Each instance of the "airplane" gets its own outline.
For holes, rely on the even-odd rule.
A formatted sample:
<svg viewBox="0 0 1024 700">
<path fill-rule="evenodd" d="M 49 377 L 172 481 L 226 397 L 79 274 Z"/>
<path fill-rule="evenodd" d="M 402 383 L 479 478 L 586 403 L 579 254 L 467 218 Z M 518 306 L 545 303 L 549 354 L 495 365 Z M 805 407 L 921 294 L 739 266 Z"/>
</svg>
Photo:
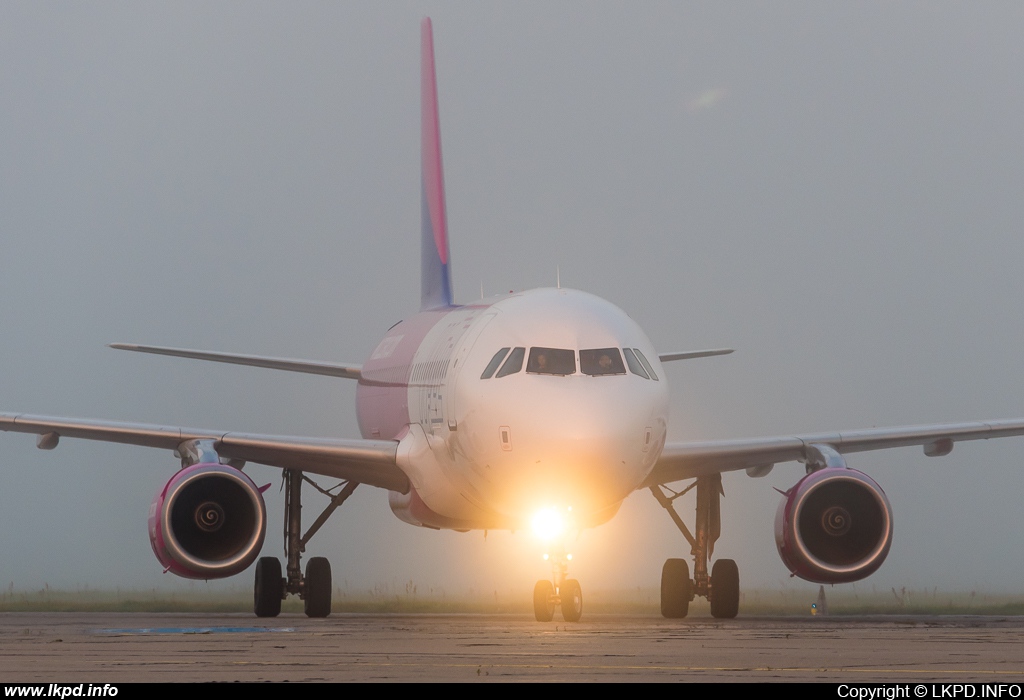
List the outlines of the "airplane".
<svg viewBox="0 0 1024 700">
<path fill-rule="evenodd" d="M 761 478 L 782 462 L 802 462 L 805 473 L 783 494 L 775 520 L 776 545 L 783 562 L 794 576 L 820 584 L 858 581 L 874 573 L 887 558 L 893 537 L 893 511 L 884 491 L 871 477 L 847 466 L 845 454 L 919 445 L 927 456 L 946 456 L 961 441 L 1024 435 L 1024 419 L 842 431 L 818 434 L 669 443 L 667 363 L 729 354 L 731 349 L 659 352 L 635 322 L 610 302 L 584 292 L 559 287 L 519 291 L 458 306 L 452 288 L 432 24 L 428 17 L 421 24 L 422 230 L 420 311 L 390 328 L 363 364 L 337 363 L 120 343 L 115 349 L 313 374 L 355 380 L 359 440 L 268 435 L 87 419 L 0 413 L 0 430 L 36 434 L 39 449 L 55 449 L 63 436 L 171 450 L 181 466 L 161 487 L 149 510 L 148 531 L 153 550 L 164 569 L 185 578 L 214 579 L 237 575 L 255 564 L 254 611 L 258 617 L 276 617 L 286 596 L 299 595 L 309 617 L 326 617 L 331 612 L 331 563 L 319 556 L 301 564 L 306 545 L 360 484 L 385 489 L 394 515 L 413 526 L 456 530 L 532 530 L 548 538 L 552 578 L 538 581 L 532 594 L 535 619 L 550 622 L 557 608 L 567 622 L 579 621 L 584 606 L 581 585 L 568 575 L 570 556 L 565 545 L 571 533 L 610 521 L 630 494 L 648 489 L 689 543 L 693 569 L 685 558 L 667 559 L 661 575 L 661 613 L 668 618 L 684 618 L 694 597 L 708 598 L 714 618 L 733 618 L 739 613 L 740 583 L 736 561 L 712 558 L 721 530 L 722 474 L 736 470 Z M 285 560 L 260 556 L 268 520 L 263 491 L 243 470 L 248 461 L 284 470 Z M 303 532 L 302 491 L 313 475 L 343 480 L 325 510 Z M 692 530 L 676 510 L 675 500 L 693 489 L 697 498 Z"/>
</svg>

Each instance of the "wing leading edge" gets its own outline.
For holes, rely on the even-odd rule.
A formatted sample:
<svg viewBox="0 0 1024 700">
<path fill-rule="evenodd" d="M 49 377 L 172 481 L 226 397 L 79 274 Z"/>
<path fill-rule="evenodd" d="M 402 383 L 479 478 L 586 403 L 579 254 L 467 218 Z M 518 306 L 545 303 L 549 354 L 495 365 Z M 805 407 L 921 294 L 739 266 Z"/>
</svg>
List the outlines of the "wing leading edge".
<svg viewBox="0 0 1024 700">
<path fill-rule="evenodd" d="M 361 366 L 356 364 L 334 363 L 286 358 L 216 352 L 167 347 L 120 343 L 113 343 L 108 346 L 116 349 L 201 360 L 243 365 L 352 379 L 361 379 Z"/>
<path fill-rule="evenodd" d="M 743 469 L 764 473 L 776 463 L 807 460 L 809 446 L 826 444 L 841 454 L 922 445 L 927 456 L 941 456 L 949 453 L 956 442 L 1024 435 L 1024 417 L 997 421 L 866 429 L 805 435 L 667 444 L 650 475 L 640 488 Z"/>
<path fill-rule="evenodd" d="M 218 456 L 224 460 L 240 460 L 286 469 L 298 469 L 302 471 L 356 482 L 405 493 L 409 491 L 409 480 L 397 464 L 398 443 L 394 441 L 298 437 L 226 432 L 112 421 L 40 416 L 24 414 L 0 413 L 0 431 L 24 432 L 39 435 L 38 446 L 49 449 L 55 446 L 60 437 L 80 438 L 179 451 L 189 441 L 211 441 Z"/>
<path fill-rule="evenodd" d="M 703 358 L 731 354 L 735 350 L 728 348 L 716 349 L 662 353 L 658 356 L 661 363 L 679 360 Z"/>
</svg>

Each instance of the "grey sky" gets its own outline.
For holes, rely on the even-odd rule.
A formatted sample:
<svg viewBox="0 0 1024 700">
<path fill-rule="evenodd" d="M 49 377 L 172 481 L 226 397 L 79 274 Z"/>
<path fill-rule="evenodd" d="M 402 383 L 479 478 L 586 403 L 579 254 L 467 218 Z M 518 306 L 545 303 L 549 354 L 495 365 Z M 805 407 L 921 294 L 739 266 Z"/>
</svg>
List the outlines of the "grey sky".
<svg viewBox="0 0 1024 700">
<path fill-rule="evenodd" d="M 402 3 L 9 3 L 0 12 L 0 359 L 0 409 L 288 434 L 356 436 L 351 382 L 115 352 L 104 343 L 120 341 L 361 362 L 388 327 L 417 308 L 419 212 L 419 19 L 434 19 L 454 284 L 457 300 L 555 282 L 603 295 L 633 316 L 662 351 L 732 346 L 736 355 L 671 365 L 674 440 L 1023 416 L 1024 78 L 1021 50 L 1024 7 L 1017 3 Z M 149 500 L 177 466 L 171 454 L 67 439 L 54 453 L 37 451 L 30 436 L 0 435 L 4 479 L 0 495 L 0 581 L 18 586 L 175 586 L 150 553 L 145 523 Z M 863 585 L 1018 590 L 1024 546 L 1019 515 L 1024 439 L 958 446 L 950 457 L 930 460 L 912 448 L 850 458 L 883 485 L 895 509 L 895 539 L 888 563 Z M 528 535 L 438 533 L 405 526 L 390 514 L 384 493 L 364 486 L 314 541 L 309 554 L 330 556 L 338 582 L 527 592 L 547 570 Z M 647 492 L 630 497 L 617 520 L 581 536 L 573 570 L 587 590 L 657 585 L 662 560 L 689 550 Z M 800 466 L 783 464 L 766 480 L 727 475 L 723 536 L 716 553 L 738 559 L 744 585 L 782 585 L 789 575 L 775 552 L 772 529 L 778 494 L 799 479 Z M 281 553 L 279 472 L 254 466 L 257 483 L 273 482 L 266 554 Z M 249 573 L 228 582 L 249 586 Z"/>
</svg>

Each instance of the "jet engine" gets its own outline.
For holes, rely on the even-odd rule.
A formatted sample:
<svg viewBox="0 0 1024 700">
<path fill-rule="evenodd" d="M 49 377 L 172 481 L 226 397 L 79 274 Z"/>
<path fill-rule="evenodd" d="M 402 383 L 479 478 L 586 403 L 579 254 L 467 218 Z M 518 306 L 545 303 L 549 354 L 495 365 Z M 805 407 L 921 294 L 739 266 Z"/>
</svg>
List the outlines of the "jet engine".
<svg viewBox="0 0 1024 700">
<path fill-rule="evenodd" d="M 846 468 L 824 468 L 808 474 L 787 492 L 777 511 L 775 526 L 776 543 L 782 560 L 792 573 L 805 580 L 817 583 L 844 583 L 860 580 L 875 572 L 883 563 L 891 546 L 893 527 L 892 511 L 885 494 L 875 481 L 861 472 Z"/>
<path fill-rule="evenodd" d="M 242 471 L 226 465 L 213 463 L 200 463 L 180 470 L 168 481 L 154 499 L 149 514 L 149 534 L 154 553 L 167 570 L 185 578 L 208 579 L 227 577 L 241 572 L 255 560 L 261 550 L 266 530 L 266 511 L 261 491 Z"/>
</svg>

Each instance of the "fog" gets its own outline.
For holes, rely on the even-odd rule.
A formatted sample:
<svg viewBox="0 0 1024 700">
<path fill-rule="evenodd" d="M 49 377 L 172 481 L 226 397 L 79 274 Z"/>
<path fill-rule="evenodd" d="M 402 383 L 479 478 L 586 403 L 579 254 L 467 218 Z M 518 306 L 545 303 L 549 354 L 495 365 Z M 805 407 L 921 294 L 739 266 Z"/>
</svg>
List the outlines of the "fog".
<svg viewBox="0 0 1024 700">
<path fill-rule="evenodd" d="M 417 310 L 419 290 L 419 21 L 433 17 L 455 300 L 556 283 L 601 295 L 631 314 L 662 352 L 731 346 L 735 355 L 669 364 L 672 440 L 725 438 L 1022 416 L 1024 115 L 1023 6 L 1015 3 L 420 2 L 5 3 L 0 24 L 0 411 L 103 418 L 274 434 L 355 437 L 354 382 L 113 351 L 105 343 L 130 342 L 362 363 L 387 328 Z M 0 434 L 0 584 L 16 587 L 178 587 L 152 556 L 145 527 L 149 502 L 178 465 L 169 452 L 65 439 L 55 452 L 38 451 L 29 435 Z M 859 586 L 1018 591 L 1024 557 L 1021 512 L 1023 438 L 959 444 L 948 458 L 926 458 L 917 447 L 851 456 L 847 461 L 882 484 L 895 510 L 895 539 L 886 565 Z M 336 583 L 357 590 L 416 584 L 419 590 L 524 592 L 549 572 L 529 534 L 433 532 L 404 525 L 388 511 L 386 493 L 364 485 L 314 539 L 307 554 L 331 557 Z M 574 547 L 573 573 L 587 590 L 657 587 L 663 559 L 690 549 L 647 491 L 632 495 L 611 523 L 583 533 Z M 743 586 L 797 586 L 776 555 L 772 527 L 779 494 L 798 480 L 803 467 L 786 463 L 762 480 L 727 474 L 719 555 L 737 559 Z M 256 483 L 271 483 L 266 554 L 281 554 L 280 471 L 253 465 Z M 251 572 L 214 586 L 250 586 Z M 307 500 L 307 523 L 322 502 Z"/>
</svg>

